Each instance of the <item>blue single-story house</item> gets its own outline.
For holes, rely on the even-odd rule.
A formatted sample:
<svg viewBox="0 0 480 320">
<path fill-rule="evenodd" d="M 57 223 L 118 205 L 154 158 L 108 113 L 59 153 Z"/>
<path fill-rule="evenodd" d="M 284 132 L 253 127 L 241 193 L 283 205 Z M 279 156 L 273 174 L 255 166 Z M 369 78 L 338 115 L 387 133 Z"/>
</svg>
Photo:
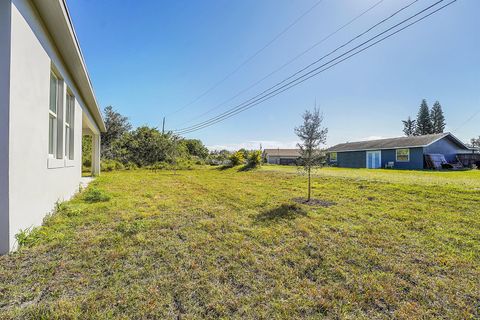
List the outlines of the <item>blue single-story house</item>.
<svg viewBox="0 0 480 320">
<path fill-rule="evenodd" d="M 328 163 L 339 167 L 360 168 L 384 168 L 388 166 L 398 169 L 425 169 L 425 155 L 430 154 L 442 154 L 447 162 L 456 162 L 457 155 L 466 153 L 472 151 L 466 146 L 460 140 L 450 133 L 442 133 L 428 135 L 404 137 L 344 143 L 336 145 L 326 150 Z"/>
</svg>

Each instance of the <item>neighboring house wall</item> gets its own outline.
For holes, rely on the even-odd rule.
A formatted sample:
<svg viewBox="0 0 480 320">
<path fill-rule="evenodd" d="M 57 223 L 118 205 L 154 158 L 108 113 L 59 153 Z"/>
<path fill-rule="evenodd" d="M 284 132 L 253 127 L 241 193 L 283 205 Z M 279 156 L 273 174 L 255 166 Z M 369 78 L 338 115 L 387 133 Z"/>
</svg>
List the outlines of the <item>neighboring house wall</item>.
<svg viewBox="0 0 480 320">
<path fill-rule="evenodd" d="M 396 149 L 391 149 L 381 150 L 381 166 L 383 169 L 388 162 L 394 162 L 394 168 L 401 169 L 423 169 L 423 148 L 420 147 L 416 148 L 410 148 L 410 161 L 406 162 L 396 162 Z M 335 164 L 339 167 L 356 168 L 366 168 L 366 151 L 349 151 L 345 152 L 337 152 L 337 162 L 330 161 L 330 164 Z"/>
<path fill-rule="evenodd" d="M 421 147 L 414 148 L 409 148 L 410 152 L 410 158 L 408 162 L 396 162 L 396 149 L 392 149 L 382 150 L 381 160 L 383 169 L 388 162 L 394 162 L 394 169 L 411 169 L 409 170 L 417 169 L 423 169 L 424 165 L 423 148 Z"/>
<path fill-rule="evenodd" d="M 366 152 L 364 151 L 353 151 L 349 152 L 338 152 L 337 155 L 337 166 L 339 167 L 360 168 L 365 168 L 366 166 Z"/>
<path fill-rule="evenodd" d="M 273 156 L 267 155 L 267 163 L 272 164 L 278 164 L 279 162 L 279 157 L 277 156 Z"/>
<path fill-rule="evenodd" d="M 425 154 L 443 154 L 447 162 L 456 161 L 456 155 L 459 153 L 463 153 L 468 150 L 459 146 L 458 144 L 454 142 L 448 137 L 447 137 L 435 142 L 429 146 L 425 147 Z"/>
<path fill-rule="evenodd" d="M 8 252 L 10 246 L 9 235 L 9 144 L 9 123 L 10 117 L 9 113 L 10 89 L 10 56 L 11 18 L 11 1 L 0 0 L 0 254 Z"/>
<path fill-rule="evenodd" d="M 267 163 L 272 164 L 276 164 L 291 163 L 295 162 L 298 158 L 299 157 L 280 156 L 272 156 L 268 155 L 267 158 Z"/>
<path fill-rule="evenodd" d="M 46 214 L 53 210 L 55 202 L 68 199 L 78 190 L 81 176 L 82 111 L 87 112 L 82 100 L 61 59 L 34 8 L 25 0 L 13 0 L 12 13 L 12 33 L 10 93 L 10 186 L 10 215 L 9 228 L 10 248 L 13 249 L 14 236 L 20 230 L 41 224 Z M 68 85 L 75 95 L 74 148 L 74 161 L 59 160 L 53 165 L 48 165 L 49 113 L 50 75 L 52 62 L 65 81 L 64 91 Z"/>
</svg>

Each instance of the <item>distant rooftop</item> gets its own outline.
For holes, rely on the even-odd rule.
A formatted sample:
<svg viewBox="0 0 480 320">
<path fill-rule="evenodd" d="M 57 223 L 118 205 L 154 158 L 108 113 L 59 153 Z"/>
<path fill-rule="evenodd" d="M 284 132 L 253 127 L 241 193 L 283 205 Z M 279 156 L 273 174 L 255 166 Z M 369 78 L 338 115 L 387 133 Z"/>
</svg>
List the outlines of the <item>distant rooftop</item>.
<svg viewBox="0 0 480 320">
<path fill-rule="evenodd" d="M 266 155 L 273 156 L 277 156 L 296 157 L 300 157 L 299 149 L 264 149 L 264 154 Z"/>
</svg>

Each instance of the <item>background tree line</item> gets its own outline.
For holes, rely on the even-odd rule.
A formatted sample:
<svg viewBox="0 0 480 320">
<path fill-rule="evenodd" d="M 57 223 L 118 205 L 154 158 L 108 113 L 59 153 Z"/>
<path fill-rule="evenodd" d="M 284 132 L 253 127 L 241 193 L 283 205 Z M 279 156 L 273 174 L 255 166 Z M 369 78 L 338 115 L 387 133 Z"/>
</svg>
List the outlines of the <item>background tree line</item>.
<svg viewBox="0 0 480 320">
<path fill-rule="evenodd" d="M 443 133 L 446 126 L 445 118 L 443 112 L 441 105 L 437 100 L 431 109 L 429 107 L 426 100 L 423 99 L 419 108 L 416 120 L 411 119 L 409 116 L 407 120 L 402 120 L 403 126 L 404 126 L 403 131 L 406 136 L 415 136 L 431 134 Z"/>
<path fill-rule="evenodd" d="M 114 110 L 112 106 L 109 106 L 104 109 L 104 118 L 107 131 L 101 134 L 101 154 L 103 169 L 109 170 L 124 166 L 129 167 L 143 167 L 155 165 L 161 163 L 168 165 L 178 165 L 185 162 L 198 163 L 205 161 L 209 155 L 209 151 L 200 140 L 194 139 L 186 139 L 170 132 L 162 133 L 156 127 L 143 126 L 133 129 L 127 117 Z M 82 145 L 84 158 L 83 161 L 85 166 L 91 166 L 91 139 L 85 137 Z M 113 166 L 113 168 L 109 167 L 104 166 Z"/>
<path fill-rule="evenodd" d="M 228 165 L 230 166 L 243 165 L 247 168 L 254 168 L 262 163 L 262 151 L 241 149 L 235 152 L 224 150 L 210 152 L 199 139 L 187 139 L 169 132 L 163 133 L 155 127 L 143 126 L 134 129 L 127 117 L 114 110 L 112 106 L 104 108 L 104 119 L 107 131 L 101 134 L 101 148 L 102 170 L 107 171 L 119 169 L 132 169 L 140 167 L 145 167 L 155 169 L 174 168 L 189 168 L 194 164 Z M 82 145 L 83 157 L 83 164 L 86 168 L 91 166 L 92 143 L 90 137 L 84 137 Z"/>
</svg>

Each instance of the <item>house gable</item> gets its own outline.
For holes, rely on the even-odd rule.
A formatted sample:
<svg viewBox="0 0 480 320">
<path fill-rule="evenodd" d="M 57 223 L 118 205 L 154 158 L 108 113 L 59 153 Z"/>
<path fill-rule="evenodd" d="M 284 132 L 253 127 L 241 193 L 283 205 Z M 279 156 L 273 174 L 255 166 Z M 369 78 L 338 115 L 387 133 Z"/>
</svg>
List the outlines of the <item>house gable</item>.
<svg viewBox="0 0 480 320">
<path fill-rule="evenodd" d="M 465 151 L 466 150 L 470 150 L 466 146 L 457 139 L 449 135 L 432 143 L 424 148 L 424 154 L 443 154 L 448 162 L 456 160 L 456 155 Z"/>
</svg>

